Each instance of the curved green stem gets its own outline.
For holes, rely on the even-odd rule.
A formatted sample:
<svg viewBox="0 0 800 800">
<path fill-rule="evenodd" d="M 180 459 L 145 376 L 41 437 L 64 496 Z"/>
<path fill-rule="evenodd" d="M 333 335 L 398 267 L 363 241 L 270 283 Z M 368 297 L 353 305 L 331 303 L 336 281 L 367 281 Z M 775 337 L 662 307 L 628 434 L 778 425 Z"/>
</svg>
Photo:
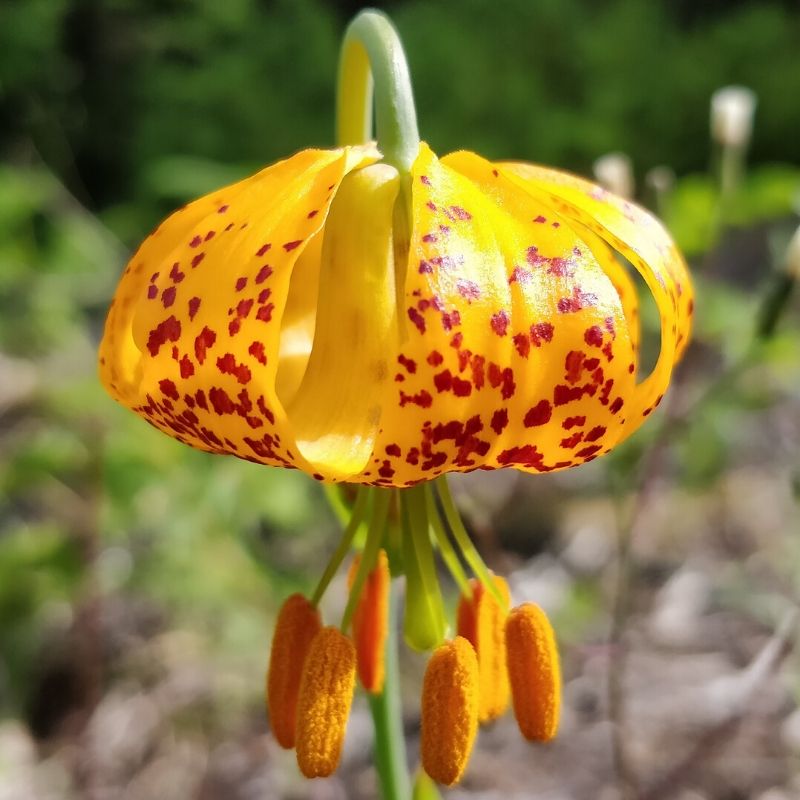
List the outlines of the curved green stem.
<svg viewBox="0 0 800 800">
<path fill-rule="evenodd" d="M 337 140 L 340 145 L 361 144 L 371 139 L 372 102 L 374 96 L 378 147 L 383 154 L 385 162 L 404 172 L 409 172 L 419 150 L 419 135 L 408 67 L 402 45 L 396 31 L 386 15 L 374 10 L 365 10 L 358 14 L 348 27 L 343 42 L 340 55 L 337 98 Z"/>
</svg>

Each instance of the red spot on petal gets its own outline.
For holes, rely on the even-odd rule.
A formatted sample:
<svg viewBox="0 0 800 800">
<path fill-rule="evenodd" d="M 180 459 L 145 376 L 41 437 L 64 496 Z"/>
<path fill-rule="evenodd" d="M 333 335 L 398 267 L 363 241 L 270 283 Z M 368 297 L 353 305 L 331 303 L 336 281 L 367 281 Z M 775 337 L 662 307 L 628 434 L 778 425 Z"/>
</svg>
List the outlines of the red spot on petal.
<svg viewBox="0 0 800 800">
<path fill-rule="evenodd" d="M 255 341 L 250 344 L 248 350 L 249 354 L 253 356 L 257 361 L 263 365 L 266 365 L 267 359 L 265 352 L 265 345 L 259 341 Z"/>
<path fill-rule="evenodd" d="M 173 305 L 176 297 L 176 286 L 169 286 L 162 294 L 162 302 L 165 308 L 168 308 Z"/>
<path fill-rule="evenodd" d="M 177 342 L 181 334 L 181 324 L 174 316 L 170 316 L 169 318 L 158 324 L 156 328 L 150 331 L 147 346 L 150 353 L 154 358 L 158 354 L 160 347 L 168 341 L 173 342 Z"/>
<path fill-rule="evenodd" d="M 256 317 L 259 321 L 265 322 L 269 322 L 272 318 L 272 313 L 274 309 L 274 304 L 270 303 L 260 307 L 257 312 Z"/>
<path fill-rule="evenodd" d="M 193 248 L 199 247 L 202 242 L 202 238 L 199 235 L 195 235 L 191 240 L 188 245 Z"/>
<path fill-rule="evenodd" d="M 414 308 L 412 307 L 408 309 L 408 316 L 411 321 L 417 328 L 421 334 L 424 334 L 426 329 L 425 321 L 422 315 Z"/>
<path fill-rule="evenodd" d="M 200 297 L 192 297 L 188 302 L 188 307 L 189 319 L 193 320 L 200 306 L 201 302 Z"/>
<path fill-rule="evenodd" d="M 195 371 L 194 366 L 192 362 L 187 355 L 183 355 L 179 363 L 181 376 L 183 379 L 187 379 L 193 375 Z"/>
<path fill-rule="evenodd" d="M 168 379 L 163 379 L 159 381 L 159 387 L 164 395 L 176 401 L 179 399 L 179 394 L 175 385 L 174 382 Z"/>
<path fill-rule="evenodd" d="M 205 360 L 207 350 L 215 344 L 216 340 L 216 333 L 206 326 L 195 339 L 194 346 L 196 358 L 199 364 L 203 364 Z"/>
<path fill-rule="evenodd" d="M 303 240 L 296 240 L 288 242 L 283 244 L 283 248 L 286 252 L 290 252 L 298 247 L 302 244 Z"/>
<path fill-rule="evenodd" d="M 587 433 L 585 437 L 585 441 L 590 442 L 596 441 L 606 433 L 606 427 L 602 426 L 596 426 Z"/>
<path fill-rule="evenodd" d="M 428 356 L 426 360 L 428 364 L 432 366 L 436 366 L 440 365 L 443 361 L 443 356 L 439 352 L 434 350 Z"/>
<path fill-rule="evenodd" d="M 543 342 L 551 343 L 554 333 L 554 326 L 548 322 L 540 322 L 532 325 L 530 329 L 530 335 L 532 344 L 537 347 L 541 347 Z"/>
<path fill-rule="evenodd" d="M 617 397 L 611 404 L 609 408 L 610 413 L 615 414 L 620 411 L 624 404 L 624 400 L 620 397 Z"/>
<path fill-rule="evenodd" d="M 247 277 L 239 277 L 235 284 L 235 289 L 237 292 L 243 290 L 246 286 L 248 281 Z"/>
<path fill-rule="evenodd" d="M 236 362 L 235 356 L 231 353 L 226 353 L 225 355 L 217 358 L 216 366 L 224 374 L 229 374 L 234 376 L 240 384 L 247 384 L 251 379 L 251 373 L 249 368 L 245 365 Z"/>
<path fill-rule="evenodd" d="M 493 413 L 490 425 L 496 434 L 499 436 L 508 424 L 508 412 L 506 408 L 497 410 Z"/>
<path fill-rule="evenodd" d="M 509 318 L 507 313 L 504 309 L 492 315 L 490 322 L 492 329 L 497 335 L 502 337 L 506 335 L 509 323 Z"/>
<path fill-rule="evenodd" d="M 552 404 L 547 400 L 542 400 L 526 412 L 524 420 L 525 427 L 533 427 L 543 425 L 550 421 L 552 414 Z"/>
<path fill-rule="evenodd" d="M 405 367 L 405 368 L 409 373 L 413 374 L 416 372 L 417 366 L 415 361 L 406 357 L 402 354 L 400 354 L 397 359 L 400 364 Z"/>
<path fill-rule="evenodd" d="M 261 257 L 272 248 L 270 243 L 265 243 L 257 250 L 255 254 L 257 257 Z"/>
<path fill-rule="evenodd" d="M 385 451 L 387 455 L 394 457 L 401 457 L 401 449 L 398 444 L 393 443 L 386 446 Z"/>
</svg>

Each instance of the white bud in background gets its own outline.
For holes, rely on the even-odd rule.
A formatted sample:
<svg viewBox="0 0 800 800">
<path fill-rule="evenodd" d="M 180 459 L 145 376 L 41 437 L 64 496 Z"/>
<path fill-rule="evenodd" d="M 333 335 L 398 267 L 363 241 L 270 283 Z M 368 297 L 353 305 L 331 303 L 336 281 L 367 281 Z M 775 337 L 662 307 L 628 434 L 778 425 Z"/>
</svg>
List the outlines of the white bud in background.
<svg viewBox="0 0 800 800">
<path fill-rule="evenodd" d="M 657 166 L 652 168 L 646 173 L 645 180 L 646 187 L 659 196 L 667 194 L 673 189 L 676 179 L 675 173 L 673 169 L 667 166 Z"/>
<path fill-rule="evenodd" d="M 635 190 L 631 158 L 625 154 L 620 152 L 614 152 L 602 156 L 593 163 L 593 173 L 598 182 L 605 188 L 617 195 L 626 199 L 632 198 Z"/>
<path fill-rule="evenodd" d="M 741 86 L 726 86 L 714 92 L 711 99 L 711 134 L 713 139 L 724 147 L 741 148 L 746 148 L 751 138 L 753 127 L 753 120 L 757 102 L 757 96 L 752 90 Z"/>
</svg>

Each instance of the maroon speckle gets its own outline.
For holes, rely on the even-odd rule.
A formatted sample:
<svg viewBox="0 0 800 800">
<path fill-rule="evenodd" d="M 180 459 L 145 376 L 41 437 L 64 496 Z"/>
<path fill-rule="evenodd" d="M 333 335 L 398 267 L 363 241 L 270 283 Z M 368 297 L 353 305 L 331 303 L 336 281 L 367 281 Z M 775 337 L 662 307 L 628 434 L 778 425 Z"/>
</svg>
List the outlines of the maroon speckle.
<svg viewBox="0 0 800 800">
<path fill-rule="evenodd" d="M 595 442 L 606 433 L 606 427 L 602 426 L 596 426 L 589 431 L 586 435 L 585 440 L 587 442 Z"/>
<path fill-rule="evenodd" d="M 509 323 L 509 318 L 507 313 L 504 309 L 492 315 L 490 323 L 493 331 L 500 337 L 506 336 Z"/>
<path fill-rule="evenodd" d="M 316 209 L 311 211 L 307 214 L 307 219 L 312 219 L 320 212 Z"/>
<path fill-rule="evenodd" d="M 490 423 L 492 428 L 497 435 L 500 435 L 508 424 L 508 413 L 507 409 L 499 409 L 494 412 Z"/>
<path fill-rule="evenodd" d="M 207 350 L 213 346 L 216 341 L 216 333 L 206 326 L 195 339 L 194 347 L 196 356 L 198 363 L 202 365 L 205 360 Z"/>
<path fill-rule="evenodd" d="M 256 317 L 259 321 L 265 322 L 269 322 L 272 318 L 272 313 L 274 309 L 274 303 L 268 303 L 267 305 L 259 307 Z"/>
<path fill-rule="evenodd" d="M 421 334 L 424 334 L 426 329 L 425 321 L 423 317 L 416 308 L 412 307 L 408 309 L 408 316 L 411 321 L 417 328 Z"/>
<path fill-rule="evenodd" d="M 428 364 L 432 366 L 436 366 L 440 365 L 443 361 L 443 356 L 439 352 L 434 350 L 428 356 L 426 360 Z"/>
<path fill-rule="evenodd" d="M 624 400 L 620 397 L 617 397 L 611 404 L 609 408 L 610 413 L 615 414 L 620 411 L 624 404 Z"/>
<path fill-rule="evenodd" d="M 204 238 L 204 241 L 208 241 L 212 239 L 215 235 L 216 232 L 213 230 L 209 230 L 206 234 Z"/>
<path fill-rule="evenodd" d="M 427 175 L 421 175 L 420 178 L 421 183 L 425 185 L 430 186 L 431 182 Z"/>
<path fill-rule="evenodd" d="M 148 286 L 148 290 L 147 295 L 148 299 L 155 299 L 158 295 L 158 287 L 152 284 Z"/>
<path fill-rule="evenodd" d="M 267 359 L 265 352 L 265 347 L 263 343 L 259 341 L 253 341 L 247 350 L 257 361 L 263 365 L 266 365 Z"/>
<path fill-rule="evenodd" d="M 257 250 L 255 255 L 258 257 L 261 257 L 267 252 L 271 249 L 271 243 L 265 243 Z"/>
<path fill-rule="evenodd" d="M 183 379 L 187 379 L 193 375 L 195 370 L 193 364 L 187 355 L 183 355 L 179 363 L 181 376 Z"/>
<path fill-rule="evenodd" d="M 434 376 L 434 385 L 439 393 L 450 390 L 452 386 L 453 377 L 450 370 L 444 370 Z"/>
<path fill-rule="evenodd" d="M 398 444 L 393 443 L 386 446 L 385 451 L 387 455 L 394 457 L 401 457 L 401 449 Z"/>
<path fill-rule="evenodd" d="M 414 374 L 416 372 L 417 366 L 414 360 L 408 358 L 404 355 L 400 354 L 397 359 L 400 364 L 405 367 L 405 368 L 410 374 Z"/>
<path fill-rule="evenodd" d="M 455 218 L 463 221 L 472 220 L 472 215 L 468 211 L 461 207 L 456 205 L 452 205 L 454 206 L 450 206 L 450 211 Z"/>
<path fill-rule="evenodd" d="M 172 266 L 169 275 L 173 282 L 178 283 L 182 281 L 185 277 L 184 273 L 180 271 L 179 266 L 179 262 L 175 262 Z"/>
<path fill-rule="evenodd" d="M 246 318 L 249 314 L 251 310 L 254 303 L 253 298 L 240 300 L 237 305 L 236 310 L 237 316 L 241 318 Z"/>
<path fill-rule="evenodd" d="M 429 392 L 423 390 L 415 395 L 408 395 L 401 391 L 400 396 L 400 406 L 402 407 L 409 403 L 417 405 L 423 408 L 429 408 L 432 404 L 433 399 Z"/>
<path fill-rule="evenodd" d="M 298 247 L 302 244 L 303 240 L 296 240 L 288 242 L 283 244 L 283 249 L 287 252 L 292 251 Z"/>
<path fill-rule="evenodd" d="M 209 391 L 209 400 L 214 410 L 218 415 L 233 414 L 236 410 L 235 404 L 223 389 L 216 387 L 212 387 Z"/>
<path fill-rule="evenodd" d="M 543 425 L 550 421 L 552 414 L 552 404 L 547 400 L 542 400 L 526 412 L 524 420 L 525 427 L 533 427 Z"/>
<path fill-rule="evenodd" d="M 235 284 L 235 289 L 237 292 L 243 290 L 246 286 L 248 281 L 247 277 L 239 277 Z"/>
<path fill-rule="evenodd" d="M 470 396 L 472 389 L 472 385 L 470 381 L 462 379 L 458 377 L 453 377 L 452 384 L 452 390 L 455 395 L 461 397 Z"/>
<path fill-rule="evenodd" d="M 524 334 L 520 333 L 513 336 L 513 341 L 518 353 L 521 357 L 526 358 L 529 356 L 530 346 L 530 337 Z"/>
<path fill-rule="evenodd" d="M 526 269 L 516 265 L 508 279 L 509 285 L 515 282 L 523 285 L 529 283 L 533 277 L 533 273 Z"/>
<path fill-rule="evenodd" d="M 533 219 L 534 224 L 535 223 L 542 223 L 546 222 L 546 218 L 542 215 L 538 215 L 537 217 Z"/>
<path fill-rule="evenodd" d="M 217 213 L 222 214 L 226 212 L 229 208 L 229 205 L 225 204 L 223 204 L 218 208 Z"/>
<path fill-rule="evenodd" d="M 151 356 L 155 357 L 158 354 L 160 347 L 168 341 L 173 342 L 177 342 L 181 334 L 181 323 L 173 316 L 171 316 L 159 324 L 156 328 L 150 331 L 147 346 Z"/>
<path fill-rule="evenodd" d="M 578 382 L 583 371 L 584 353 L 581 351 L 573 351 L 568 352 L 565 358 L 565 378 L 568 383 L 574 384 Z"/>
<path fill-rule="evenodd" d="M 174 382 L 168 379 L 163 379 L 159 381 L 159 387 L 164 395 L 176 401 L 179 399 L 179 394 L 175 385 Z"/>
<path fill-rule="evenodd" d="M 442 324 L 445 331 L 450 331 L 452 328 L 461 324 L 460 312 L 457 309 L 450 312 L 444 312 L 441 314 Z"/>
<path fill-rule="evenodd" d="M 216 366 L 224 374 L 229 374 L 234 376 L 240 384 L 247 384 L 251 379 L 251 373 L 249 369 L 246 365 L 237 363 L 232 353 L 226 353 L 225 355 L 217 358 Z"/>
<path fill-rule="evenodd" d="M 581 427 L 585 424 L 586 420 L 586 416 L 571 416 L 564 419 L 562 423 L 562 427 L 566 430 L 570 430 L 574 427 Z"/>
<path fill-rule="evenodd" d="M 193 320 L 199 308 L 201 301 L 199 297 L 192 297 L 188 302 L 188 311 L 190 320 Z"/>
<path fill-rule="evenodd" d="M 548 322 L 534 323 L 530 329 L 530 335 L 532 344 L 537 347 L 541 347 L 542 342 L 551 342 L 554 334 L 554 326 Z"/>
<path fill-rule="evenodd" d="M 420 262 L 418 270 L 420 274 L 429 274 L 433 272 L 433 267 L 431 263 L 423 259 Z"/>
<path fill-rule="evenodd" d="M 438 238 L 436 234 L 433 233 L 429 233 L 422 236 L 422 241 L 426 243 L 433 243 L 437 242 Z"/>
<path fill-rule="evenodd" d="M 270 265 L 264 264 L 260 269 L 256 276 L 255 281 L 256 284 L 261 284 L 268 278 L 272 275 L 273 271 Z"/>
<path fill-rule="evenodd" d="M 176 297 L 176 286 L 169 286 L 162 294 L 162 302 L 165 308 L 168 308 L 173 305 Z"/>
<path fill-rule="evenodd" d="M 593 325 L 584 332 L 584 339 L 587 345 L 601 347 L 603 342 L 603 333 L 601 329 L 598 325 Z"/>
<path fill-rule="evenodd" d="M 602 449 L 602 445 L 591 445 L 580 450 L 575 453 L 575 456 L 581 458 L 588 459 L 592 457 Z"/>
<path fill-rule="evenodd" d="M 191 240 L 188 245 L 193 248 L 199 247 L 202 242 L 202 238 L 199 235 L 195 235 Z"/>
<path fill-rule="evenodd" d="M 201 252 L 197 254 L 192 258 L 191 263 L 191 267 L 196 268 L 203 260 L 206 254 Z"/>
</svg>

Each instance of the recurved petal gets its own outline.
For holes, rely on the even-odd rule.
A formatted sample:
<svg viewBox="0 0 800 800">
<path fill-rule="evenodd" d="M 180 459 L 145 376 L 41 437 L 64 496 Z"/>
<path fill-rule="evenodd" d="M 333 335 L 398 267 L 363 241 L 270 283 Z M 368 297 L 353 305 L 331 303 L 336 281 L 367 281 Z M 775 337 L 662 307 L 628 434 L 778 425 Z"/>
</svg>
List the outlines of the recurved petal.
<svg viewBox="0 0 800 800">
<path fill-rule="evenodd" d="M 397 348 L 397 334 L 393 242 L 393 209 L 399 189 L 399 176 L 395 169 L 385 164 L 375 164 L 347 175 L 339 188 L 325 228 L 321 259 L 319 301 L 313 347 L 303 381 L 288 410 L 296 443 L 301 454 L 323 477 L 343 480 L 362 471 L 369 462 L 381 418 L 381 400 L 387 384 L 391 379 L 389 357 Z"/>
<path fill-rule="evenodd" d="M 306 150 L 243 181 L 211 193 L 174 213 L 147 238 L 133 257 L 122 278 L 109 314 L 100 353 L 100 375 L 112 396 L 173 437 L 204 450 L 232 454 L 269 464 L 308 466 L 292 445 L 281 400 L 275 386 L 283 311 L 296 261 L 324 224 L 332 197 L 346 172 L 377 159 L 374 149 L 366 147 L 327 151 Z"/>
<path fill-rule="evenodd" d="M 429 478 L 446 471 L 509 466 L 536 472 L 565 468 L 585 461 L 610 448 L 620 438 L 625 421 L 621 400 L 632 392 L 635 364 L 624 311 L 616 287 L 597 260 L 608 256 L 604 246 L 598 256 L 570 222 L 483 159 L 464 152 L 439 161 L 424 144 L 413 170 L 413 224 L 402 311 L 405 315 L 392 391 L 384 403 L 384 419 L 376 447 L 375 464 L 394 484 Z"/>
<path fill-rule="evenodd" d="M 679 360 L 689 340 L 694 301 L 692 286 L 685 262 L 670 237 L 658 221 L 643 209 L 575 176 L 533 165 L 520 163 L 506 163 L 498 166 L 535 197 L 548 204 L 559 213 L 569 216 L 596 234 L 625 257 L 641 274 L 653 295 L 661 315 L 661 351 L 654 369 L 638 386 L 627 411 L 631 423 L 625 435 L 629 435 L 660 401 L 667 388 L 674 364 Z"/>
</svg>

